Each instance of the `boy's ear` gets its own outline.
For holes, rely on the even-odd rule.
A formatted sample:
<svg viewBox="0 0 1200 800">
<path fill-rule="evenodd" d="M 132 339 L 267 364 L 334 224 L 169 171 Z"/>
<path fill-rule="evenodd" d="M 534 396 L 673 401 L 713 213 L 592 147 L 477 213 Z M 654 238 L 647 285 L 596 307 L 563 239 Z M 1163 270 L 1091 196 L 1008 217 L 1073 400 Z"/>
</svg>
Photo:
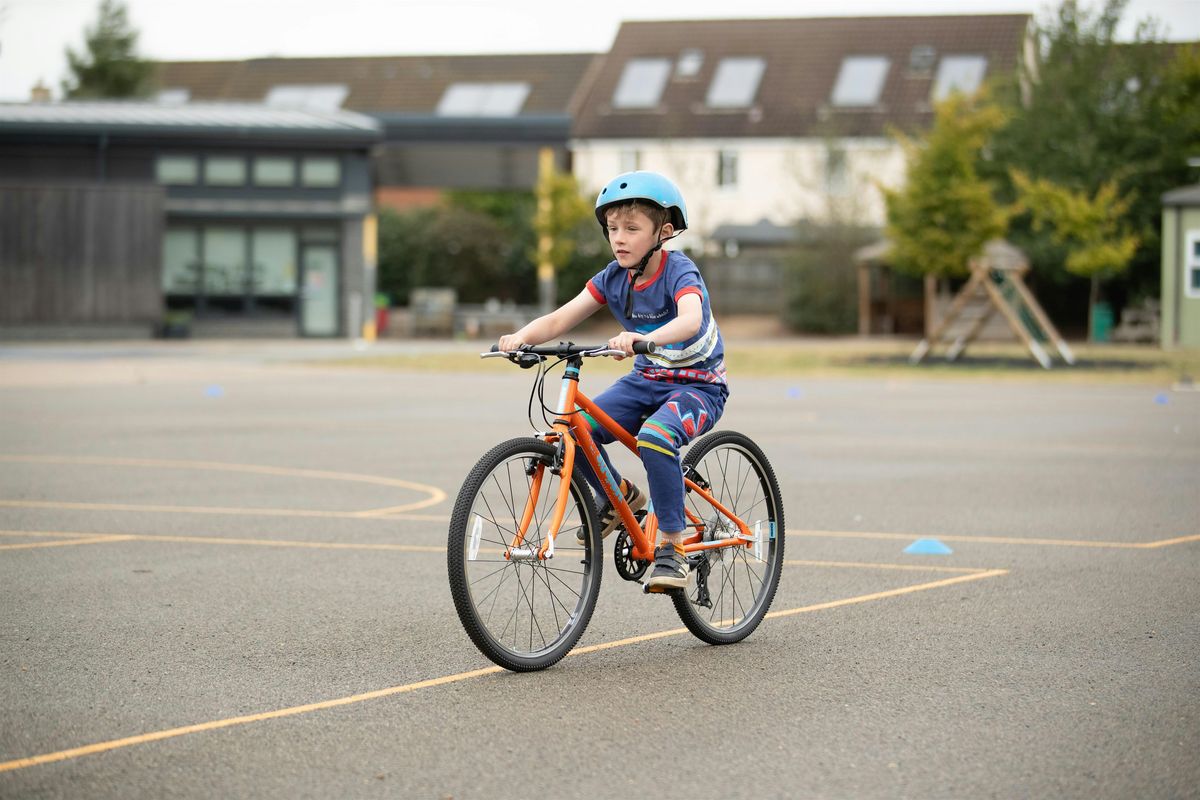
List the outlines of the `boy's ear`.
<svg viewBox="0 0 1200 800">
<path fill-rule="evenodd" d="M 660 238 L 665 239 L 671 237 L 674 232 L 673 223 L 667 222 L 660 228 Z"/>
</svg>

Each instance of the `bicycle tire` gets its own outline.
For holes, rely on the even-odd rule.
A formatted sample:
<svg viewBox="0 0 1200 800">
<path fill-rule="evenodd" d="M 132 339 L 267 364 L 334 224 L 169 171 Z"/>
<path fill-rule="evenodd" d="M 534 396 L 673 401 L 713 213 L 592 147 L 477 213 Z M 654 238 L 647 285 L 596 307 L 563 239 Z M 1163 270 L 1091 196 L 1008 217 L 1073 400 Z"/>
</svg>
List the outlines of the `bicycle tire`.
<svg viewBox="0 0 1200 800">
<path fill-rule="evenodd" d="M 538 549 L 546 536 L 561 480 L 550 468 L 556 449 L 546 442 L 530 438 L 518 438 L 501 443 L 486 453 L 469 473 L 457 497 L 449 528 L 447 563 L 450 591 L 461 623 L 474 644 L 495 664 L 516 672 L 542 670 L 558 662 L 571 650 L 587 627 L 599 593 L 603 562 L 598 517 L 590 491 L 578 471 L 571 478 L 570 499 L 551 559 L 506 559 L 505 554 L 530 494 L 532 477 L 525 473 L 530 464 L 545 464 L 539 496 L 524 544 Z M 582 525 L 586 532 L 582 546 L 577 541 L 577 532 Z"/>
<path fill-rule="evenodd" d="M 692 565 L 686 589 L 670 593 L 677 612 L 689 632 L 709 644 L 731 644 L 742 640 L 755 630 L 768 611 L 777 590 L 783 564 L 785 535 L 783 504 L 775 473 L 759 446 L 743 434 L 732 431 L 719 431 L 706 435 L 691 447 L 682 465 L 708 484 L 710 493 L 760 536 L 759 549 L 743 547 L 720 548 L 689 556 Z M 736 529 L 724 524 L 711 505 L 690 491 L 686 494 L 688 509 L 706 522 L 705 538 L 717 538 Z"/>
</svg>

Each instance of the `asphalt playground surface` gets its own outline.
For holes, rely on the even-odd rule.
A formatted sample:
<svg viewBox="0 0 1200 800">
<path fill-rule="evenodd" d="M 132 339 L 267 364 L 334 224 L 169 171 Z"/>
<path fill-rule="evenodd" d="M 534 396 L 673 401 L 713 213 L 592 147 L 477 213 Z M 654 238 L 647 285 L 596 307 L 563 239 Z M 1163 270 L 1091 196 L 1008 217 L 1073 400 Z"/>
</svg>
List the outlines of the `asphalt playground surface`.
<svg viewBox="0 0 1200 800">
<path fill-rule="evenodd" d="M 489 446 L 525 432 L 530 373 L 490 360 L 472 372 L 405 372 L 311 365 L 314 358 L 355 356 L 349 343 L 153 343 L 0 345 L 0 798 L 575 798 L 649 796 L 700 798 L 1196 798 L 1200 788 L 1200 393 L 1153 387 L 1004 380 L 737 378 L 722 426 L 759 441 L 779 475 L 786 511 L 786 566 L 771 617 L 744 643 L 707 646 L 684 631 L 669 602 L 621 580 L 607 562 L 597 612 L 575 653 L 541 673 L 511 674 L 493 667 L 465 637 L 450 600 L 445 567 L 446 527 L 460 481 Z M 953 552 L 938 556 L 904 552 L 921 539 L 935 539 Z M 475 345 L 399 344 L 384 347 L 469 350 Z"/>
</svg>

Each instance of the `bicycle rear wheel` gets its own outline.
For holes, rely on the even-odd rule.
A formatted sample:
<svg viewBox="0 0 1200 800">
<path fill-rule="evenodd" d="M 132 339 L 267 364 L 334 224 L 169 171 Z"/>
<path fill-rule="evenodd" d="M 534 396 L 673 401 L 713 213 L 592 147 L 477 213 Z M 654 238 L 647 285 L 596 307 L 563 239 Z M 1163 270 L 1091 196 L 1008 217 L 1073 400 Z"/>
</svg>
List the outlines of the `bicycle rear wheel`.
<svg viewBox="0 0 1200 800">
<path fill-rule="evenodd" d="M 551 470 L 556 448 L 542 441 L 521 437 L 500 444 L 483 456 L 468 476 L 458 495 L 449 529 L 447 562 L 451 592 L 460 620 L 473 642 L 493 662 L 512 671 L 529 671 L 547 668 L 565 656 L 580 638 L 590 620 L 600 588 L 603 561 L 597 516 L 589 489 L 578 472 L 572 478 L 566 511 L 551 559 L 538 559 L 535 554 L 546 539 L 562 479 Z M 509 552 L 539 474 L 541 482 L 520 553 Z M 577 543 L 577 535 L 582 529 L 584 545 Z"/>
<path fill-rule="evenodd" d="M 778 586 L 784 555 L 784 512 L 775 473 L 759 447 L 745 435 L 731 431 L 717 431 L 706 436 L 693 445 L 683 462 L 685 474 L 708 490 L 716 500 L 747 524 L 757 540 L 752 546 L 719 548 L 688 556 L 691 567 L 686 590 L 671 593 L 678 613 L 687 628 L 698 638 L 711 644 L 727 644 L 742 640 L 756 628 L 767 613 Z M 734 537 L 738 528 L 695 492 L 686 492 L 686 508 L 704 523 L 704 541 Z"/>
</svg>

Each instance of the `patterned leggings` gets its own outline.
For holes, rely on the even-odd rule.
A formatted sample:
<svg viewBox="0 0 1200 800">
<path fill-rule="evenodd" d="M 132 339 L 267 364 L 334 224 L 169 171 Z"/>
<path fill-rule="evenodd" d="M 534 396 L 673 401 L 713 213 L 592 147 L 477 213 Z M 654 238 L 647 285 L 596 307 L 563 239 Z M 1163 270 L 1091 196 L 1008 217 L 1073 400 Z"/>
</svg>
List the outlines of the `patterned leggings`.
<svg viewBox="0 0 1200 800">
<path fill-rule="evenodd" d="M 640 457 L 646 470 L 652 506 L 658 517 L 660 530 L 673 533 L 685 530 L 684 497 L 680 450 L 695 438 L 711 429 L 722 415 L 728 391 L 724 385 L 700 383 L 674 383 L 646 378 L 637 371 L 626 375 L 595 398 L 594 402 L 625 430 L 636 437 Z M 616 481 L 621 479 L 602 445 L 613 442 L 615 438 L 592 420 L 592 433 L 600 448 L 601 455 Z M 576 462 L 601 499 L 604 495 L 601 482 L 587 461 L 581 458 Z"/>
</svg>

